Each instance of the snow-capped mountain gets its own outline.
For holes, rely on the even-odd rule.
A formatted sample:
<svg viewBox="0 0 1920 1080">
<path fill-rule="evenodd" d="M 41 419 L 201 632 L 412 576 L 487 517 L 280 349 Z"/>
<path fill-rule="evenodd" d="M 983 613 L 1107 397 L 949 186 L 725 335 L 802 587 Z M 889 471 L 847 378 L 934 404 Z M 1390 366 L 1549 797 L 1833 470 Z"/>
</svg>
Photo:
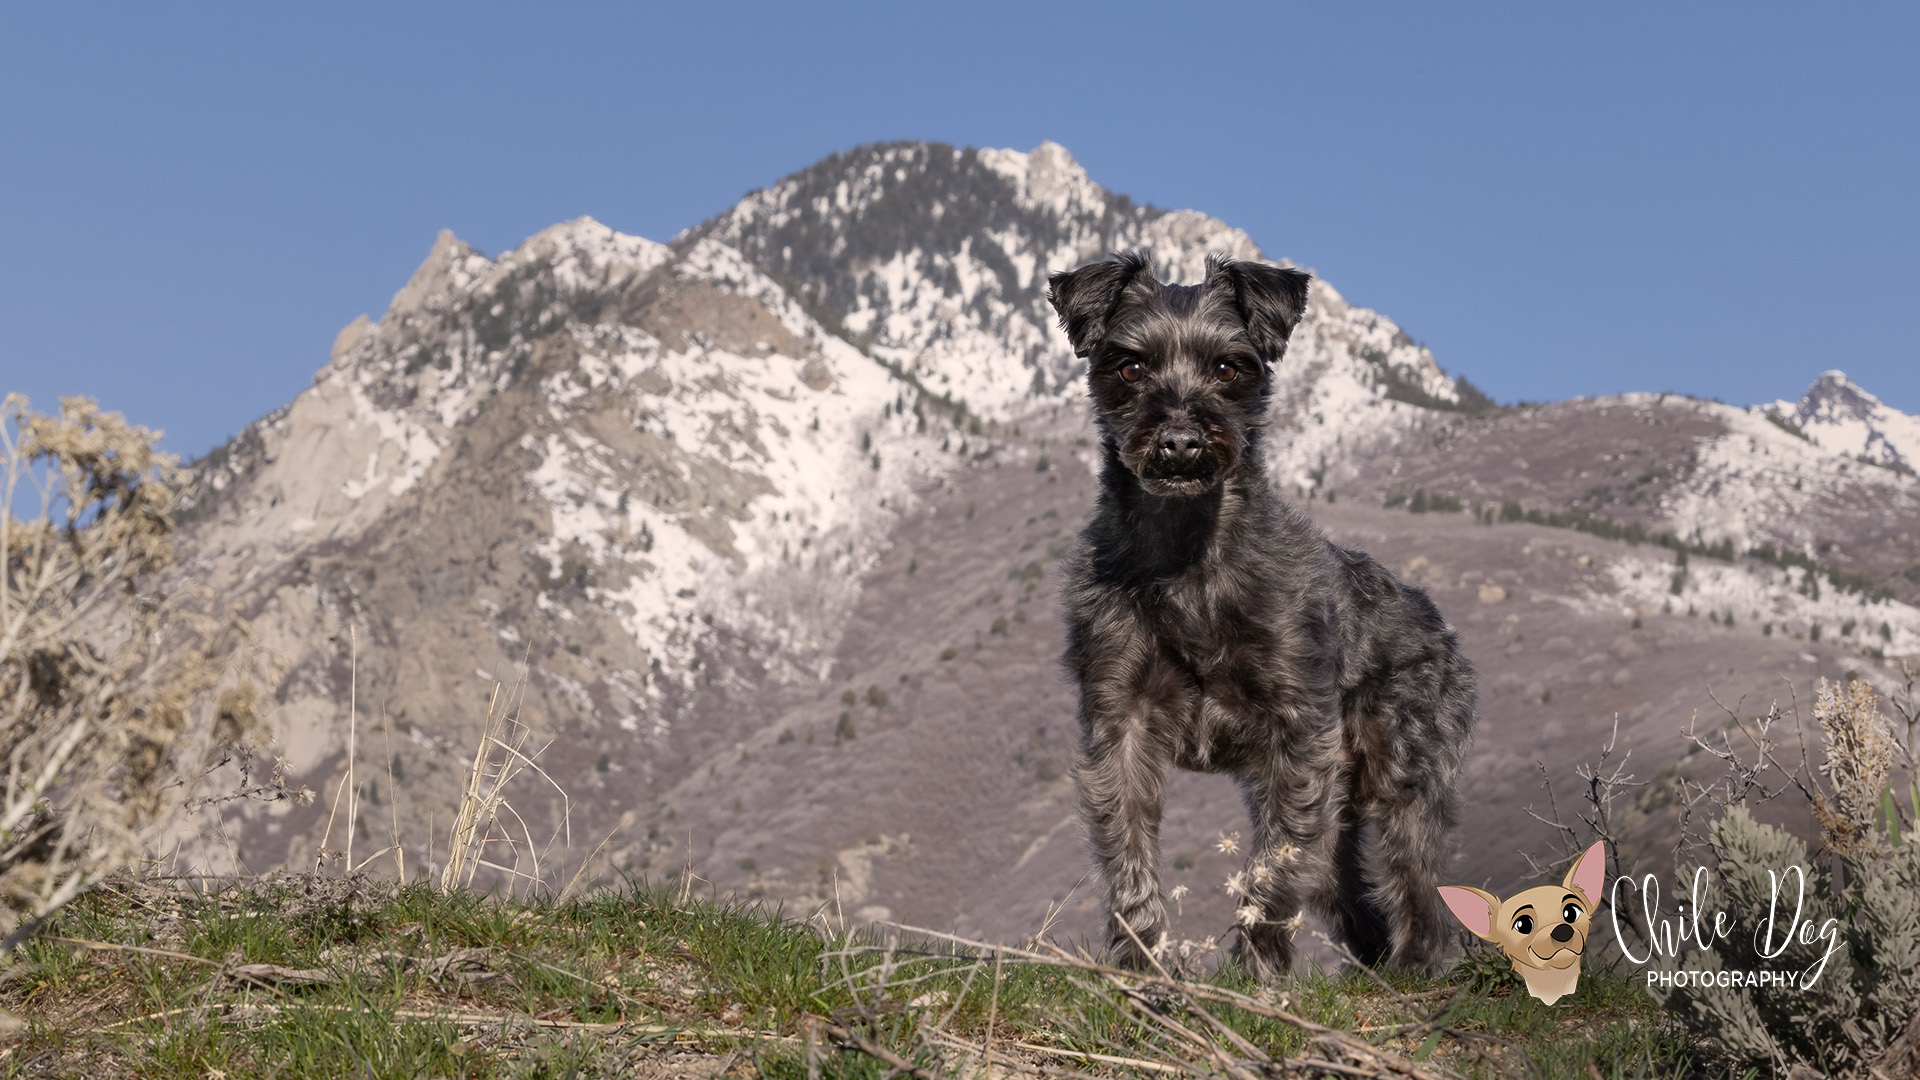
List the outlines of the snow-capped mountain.
<svg viewBox="0 0 1920 1080">
<path fill-rule="evenodd" d="M 865 350 L 926 388 L 996 420 L 1007 420 L 1040 401 L 1079 399 L 1081 366 L 1067 349 L 1044 295 L 1047 275 L 1120 250 L 1143 249 L 1165 281 L 1197 282 L 1210 252 L 1255 259 L 1264 257 L 1245 233 L 1205 214 L 1143 207 L 1094 183 L 1063 146 L 1048 142 L 1026 153 L 907 143 L 873 146 L 837 155 L 746 198 L 733 209 L 687 234 L 724 240 L 795 287 L 799 296 Z M 1288 483 L 1304 483 L 1317 462 L 1359 432 L 1390 437 L 1412 413 L 1399 403 L 1472 410 L 1491 403 L 1444 373 L 1430 353 L 1383 315 L 1348 305 L 1330 284 L 1315 280 L 1305 317 L 1289 348 L 1274 406 L 1281 423 L 1303 428 L 1277 462 Z"/>
<path fill-rule="evenodd" d="M 1879 464 L 1912 470 L 1920 465 L 1920 418 L 1895 410 L 1847 378 L 1843 371 L 1831 370 L 1823 373 L 1798 402 L 1777 401 L 1770 409 L 1823 448 Z"/>
<path fill-rule="evenodd" d="M 610 850 L 630 870 L 698 865 L 721 886 L 801 901 L 842 880 L 851 906 L 985 926 L 1072 883 L 1078 860 L 1038 855 L 1069 821 L 1072 704 L 1055 665 L 1060 633 L 1049 576 L 1088 506 L 1093 455 L 1079 367 L 1044 300 L 1046 275 L 1120 249 L 1146 249 L 1166 279 L 1195 281 L 1208 253 L 1263 257 L 1246 234 L 1202 213 L 1146 208 L 1101 187 L 1057 144 L 1023 152 L 898 142 L 835 154 L 661 244 L 578 218 L 491 258 L 444 233 L 383 315 L 348 325 L 307 391 L 200 462 L 180 545 L 195 576 L 241 606 L 286 673 L 275 694 L 282 752 L 316 787 L 341 775 L 353 708 L 394 722 L 395 798 L 409 821 L 448 820 L 495 682 L 525 682 L 521 712 L 549 745 L 543 764 L 572 800 L 529 810 L 596 836 L 631 810 L 640 824 Z M 1920 481 L 1857 458 L 1883 449 L 1913 461 L 1912 421 L 1853 388 L 1877 441 L 1826 443 L 1825 404 L 1784 427 L 1760 411 L 1653 394 L 1498 409 L 1389 319 L 1317 280 L 1278 377 L 1271 448 L 1276 484 L 1434 593 L 1483 666 L 1485 761 L 1548 754 L 1539 683 L 1562 679 L 1555 709 L 1612 709 L 1654 724 L 1732 656 L 1869 658 L 1920 646 Z M 252 822 L 245 845 L 253 868 L 311 860 L 326 814 L 283 807 Z M 1663 550 L 1571 532 L 1572 520 L 1635 526 L 1735 552 L 1671 588 Z M 1461 513 L 1412 518 L 1400 507 L 1414 490 L 1460 500 Z M 1197 849 L 1203 818 L 1173 816 L 1166 835 Z M 1490 528 L 1506 506 L 1560 523 Z M 1769 542 L 1799 561 L 1766 563 L 1740 554 Z M 405 836 L 410 863 L 429 858 L 426 832 Z M 1853 592 L 1816 587 L 1840 570 Z"/>
</svg>

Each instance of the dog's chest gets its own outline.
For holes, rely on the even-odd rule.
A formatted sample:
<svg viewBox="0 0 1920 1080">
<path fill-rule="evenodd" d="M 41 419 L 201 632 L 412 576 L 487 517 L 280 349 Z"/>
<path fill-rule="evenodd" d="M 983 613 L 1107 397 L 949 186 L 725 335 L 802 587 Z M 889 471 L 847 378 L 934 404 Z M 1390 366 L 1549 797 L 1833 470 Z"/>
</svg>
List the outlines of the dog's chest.
<svg viewBox="0 0 1920 1080">
<path fill-rule="evenodd" d="M 1284 648 L 1275 625 L 1236 608 L 1189 596 L 1164 598 L 1156 614 L 1142 621 L 1154 638 L 1161 662 L 1170 668 L 1168 682 L 1178 687 L 1164 716 L 1180 767 L 1202 771 L 1233 770 L 1265 743 L 1272 720 L 1270 705 L 1278 695 L 1285 664 L 1278 659 Z"/>
<path fill-rule="evenodd" d="M 1289 638 L 1287 620 L 1274 618 L 1278 604 L 1263 592 L 1229 590 L 1198 576 L 1193 579 L 1171 582 L 1143 597 L 1136 611 L 1140 626 L 1155 640 L 1161 654 L 1173 658 L 1214 693 L 1230 697 L 1261 693 L 1285 655 L 1298 647 Z"/>
</svg>

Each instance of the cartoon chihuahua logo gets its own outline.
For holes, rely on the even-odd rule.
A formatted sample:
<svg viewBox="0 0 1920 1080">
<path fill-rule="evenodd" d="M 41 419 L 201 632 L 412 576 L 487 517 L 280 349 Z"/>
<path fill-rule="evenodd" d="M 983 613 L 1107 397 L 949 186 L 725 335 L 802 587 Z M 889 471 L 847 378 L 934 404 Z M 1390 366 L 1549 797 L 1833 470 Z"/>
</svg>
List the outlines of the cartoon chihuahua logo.
<svg viewBox="0 0 1920 1080">
<path fill-rule="evenodd" d="M 1545 885 L 1528 889 L 1506 900 L 1472 886 L 1442 886 L 1438 891 L 1453 914 L 1474 934 L 1499 946 L 1525 981 L 1531 995 L 1549 1005 L 1574 991 L 1597 897 L 1602 896 L 1606 861 L 1602 842 L 1596 842 L 1575 861 L 1560 885 Z"/>
</svg>

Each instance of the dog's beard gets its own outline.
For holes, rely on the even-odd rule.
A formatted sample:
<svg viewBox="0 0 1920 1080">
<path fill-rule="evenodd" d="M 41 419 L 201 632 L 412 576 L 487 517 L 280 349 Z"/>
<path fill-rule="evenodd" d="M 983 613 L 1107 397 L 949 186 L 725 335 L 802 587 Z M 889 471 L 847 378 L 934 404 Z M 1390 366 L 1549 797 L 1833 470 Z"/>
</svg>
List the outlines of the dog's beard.
<svg viewBox="0 0 1920 1080">
<path fill-rule="evenodd" d="M 1162 477 L 1152 477 L 1136 473 L 1143 489 L 1150 494 L 1162 497 L 1192 497 L 1201 495 L 1213 489 L 1219 481 L 1215 476 L 1188 478 Z"/>
<path fill-rule="evenodd" d="M 1149 452 L 1127 456 L 1126 463 L 1146 492 L 1161 497 L 1193 497 L 1207 493 L 1217 486 L 1224 473 L 1211 453 L 1202 453 L 1198 460 L 1188 463 L 1169 462 L 1160 455 Z"/>
<path fill-rule="evenodd" d="M 1187 461 L 1172 460 L 1153 449 L 1160 435 L 1157 429 L 1150 429 L 1129 440 L 1121 459 L 1147 493 L 1164 498 L 1189 498 L 1206 494 L 1219 486 L 1232 471 L 1237 459 L 1231 441 L 1233 436 L 1211 429 L 1206 431 L 1202 449 L 1198 457 Z"/>
</svg>

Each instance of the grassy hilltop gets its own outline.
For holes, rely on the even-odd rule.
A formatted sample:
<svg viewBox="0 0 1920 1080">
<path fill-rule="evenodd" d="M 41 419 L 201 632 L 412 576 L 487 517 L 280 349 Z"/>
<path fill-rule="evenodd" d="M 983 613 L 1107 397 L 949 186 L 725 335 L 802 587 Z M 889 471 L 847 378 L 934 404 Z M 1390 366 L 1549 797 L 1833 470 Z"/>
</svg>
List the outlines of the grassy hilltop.
<svg viewBox="0 0 1920 1080">
<path fill-rule="evenodd" d="M 1280 987 L 1258 988 L 1228 968 L 1192 980 L 1124 975 L 1041 943 L 1008 952 L 874 930 L 845 933 L 827 909 L 802 922 L 758 906 L 699 899 L 690 890 L 627 885 L 556 905 L 316 874 L 227 881 L 111 881 L 71 906 L 0 975 L 0 1005 L 26 1021 L 0 1048 L 0 1075 L 12 1077 L 422 1077 L 763 1076 L 784 1078 L 1001 1075 L 1442 1076 L 1641 1076 L 1687 1072 L 1696 1050 L 1634 982 L 1590 971 L 1574 997 L 1552 1008 L 1533 1000 L 1499 964 L 1472 959 L 1444 979 L 1308 974 Z"/>
</svg>

